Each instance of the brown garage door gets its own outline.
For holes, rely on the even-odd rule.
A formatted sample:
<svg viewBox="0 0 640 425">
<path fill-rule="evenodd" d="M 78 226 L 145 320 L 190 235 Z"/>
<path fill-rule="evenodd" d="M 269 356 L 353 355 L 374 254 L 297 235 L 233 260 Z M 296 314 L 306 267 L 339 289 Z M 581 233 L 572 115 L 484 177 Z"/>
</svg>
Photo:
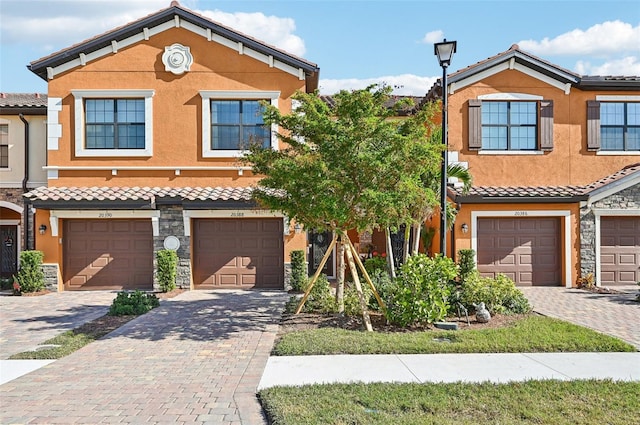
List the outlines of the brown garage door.
<svg viewBox="0 0 640 425">
<path fill-rule="evenodd" d="M 273 219 L 196 219 L 193 224 L 194 268 L 194 284 L 197 289 L 218 288 L 284 288 L 283 220 L 279 218 Z"/>
<path fill-rule="evenodd" d="M 153 241 L 151 220 L 65 220 L 63 237 L 64 255 L 64 281 L 68 289 L 84 290 L 97 289 L 105 290 L 136 289 L 153 289 Z"/>
<path fill-rule="evenodd" d="M 601 236 L 601 252 L 600 256 L 601 268 L 600 280 L 602 285 L 634 285 L 640 281 L 640 217 L 602 217 L 600 222 Z"/>
<path fill-rule="evenodd" d="M 559 218 L 479 218 L 478 223 L 478 261 L 478 271 L 485 276 L 495 277 L 499 272 L 512 279 L 518 286 L 561 285 L 561 271 L 559 233 Z"/>
</svg>

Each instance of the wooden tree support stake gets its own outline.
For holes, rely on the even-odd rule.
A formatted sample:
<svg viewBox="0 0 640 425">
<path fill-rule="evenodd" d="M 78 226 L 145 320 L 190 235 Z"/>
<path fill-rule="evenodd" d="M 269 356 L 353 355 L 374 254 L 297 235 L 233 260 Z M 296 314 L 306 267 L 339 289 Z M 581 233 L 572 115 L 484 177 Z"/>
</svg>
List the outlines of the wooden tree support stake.
<svg viewBox="0 0 640 425">
<path fill-rule="evenodd" d="M 367 304 L 364 298 L 356 266 L 351 249 L 347 249 L 346 252 L 348 262 L 350 269 L 358 295 L 362 311 L 362 315 L 367 331 L 372 332 L 373 330 L 368 312 Z M 352 247 L 351 242 L 347 236 L 347 240 L 350 247 Z"/>
<path fill-rule="evenodd" d="M 355 247 L 349 239 L 347 239 L 349 247 L 359 268 L 360 268 L 366 281 L 370 287 L 379 305 L 384 312 L 386 312 L 386 307 L 378 292 L 373 283 L 370 277 L 359 256 Z"/>
<path fill-rule="evenodd" d="M 295 312 L 296 315 L 300 313 L 314 286 L 325 264 L 330 256 L 335 245 L 337 240 L 337 233 L 334 233 L 333 238 L 311 281 L 310 281 L 308 286 L 302 299 Z"/>
</svg>

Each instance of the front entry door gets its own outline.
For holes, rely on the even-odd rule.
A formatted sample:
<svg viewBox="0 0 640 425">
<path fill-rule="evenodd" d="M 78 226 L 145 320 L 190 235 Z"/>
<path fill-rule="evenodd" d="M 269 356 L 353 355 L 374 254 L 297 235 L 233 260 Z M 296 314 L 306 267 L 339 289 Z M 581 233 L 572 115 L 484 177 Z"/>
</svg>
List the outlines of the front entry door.
<svg viewBox="0 0 640 425">
<path fill-rule="evenodd" d="M 311 231 L 308 236 L 310 241 L 309 270 L 309 275 L 314 275 L 332 240 L 332 232 L 328 231 L 324 232 L 315 232 Z M 335 278 L 335 269 L 334 265 L 335 261 L 335 252 L 332 252 L 324 266 L 322 272 L 329 278 Z"/>
<path fill-rule="evenodd" d="M 17 236 L 17 226 L 13 225 L 1 225 L 0 230 L 1 256 L 0 263 L 0 277 L 10 277 L 16 274 L 17 270 L 17 255 L 18 251 L 17 249 L 18 245 Z"/>
</svg>

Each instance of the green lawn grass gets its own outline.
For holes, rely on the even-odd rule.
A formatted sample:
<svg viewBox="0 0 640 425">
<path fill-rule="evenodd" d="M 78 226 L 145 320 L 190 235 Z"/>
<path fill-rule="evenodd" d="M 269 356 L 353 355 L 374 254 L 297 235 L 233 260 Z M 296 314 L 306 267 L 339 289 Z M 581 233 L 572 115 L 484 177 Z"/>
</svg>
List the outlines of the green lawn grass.
<svg viewBox="0 0 640 425">
<path fill-rule="evenodd" d="M 259 397 L 272 425 L 364 425 L 491 424 L 537 424 L 626 425 L 638 422 L 640 411 L 640 382 L 584 381 L 533 381 L 505 384 L 466 384 L 462 383 L 446 384 L 351 384 L 315 385 L 300 387 L 277 387 L 260 391 Z"/>
<path fill-rule="evenodd" d="M 478 330 L 401 332 L 369 332 L 327 328 L 291 332 L 284 335 L 278 340 L 273 350 L 273 355 L 383 354 L 480 353 L 549 352 L 628 352 L 637 351 L 634 347 L 619 339 L 559 320 L 541 316 L 524 316 L 508 327 Z M 443 338 L 451 342 L 441 342 Z"/>
</svg>

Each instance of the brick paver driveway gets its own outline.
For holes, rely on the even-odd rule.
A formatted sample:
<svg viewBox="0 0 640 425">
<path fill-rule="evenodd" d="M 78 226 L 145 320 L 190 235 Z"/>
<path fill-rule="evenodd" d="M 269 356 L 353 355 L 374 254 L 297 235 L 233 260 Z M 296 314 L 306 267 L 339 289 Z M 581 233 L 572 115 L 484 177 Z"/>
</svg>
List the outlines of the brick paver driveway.
<svg viewBox="0 0 640 425">
<path fill-rule="evenodd" d="M 520 287 L 536 312 L 590 328 L 620 338 L 640 349 L 640 329 L 638 325 L 640 316 L 640 304 L 634 301 L 638 286 L 612 288 L 626 293 L 612 294 L 597 294 L 578 289 L 570 289 L 558 287 Z"/>
<path fill-rule="evenodd" d="M 130 322 L 106 337 L 41 369 L 0 386 L 1 405 L 0 423 L 189 423 L 212 424 L 262 424 L 264 420 L 255 393 L 276 335 L 278 319 L 288 295 L 284 292 L 236 291 L 190 291 L 163 302 L 160 307 Z"/>
</svg>

